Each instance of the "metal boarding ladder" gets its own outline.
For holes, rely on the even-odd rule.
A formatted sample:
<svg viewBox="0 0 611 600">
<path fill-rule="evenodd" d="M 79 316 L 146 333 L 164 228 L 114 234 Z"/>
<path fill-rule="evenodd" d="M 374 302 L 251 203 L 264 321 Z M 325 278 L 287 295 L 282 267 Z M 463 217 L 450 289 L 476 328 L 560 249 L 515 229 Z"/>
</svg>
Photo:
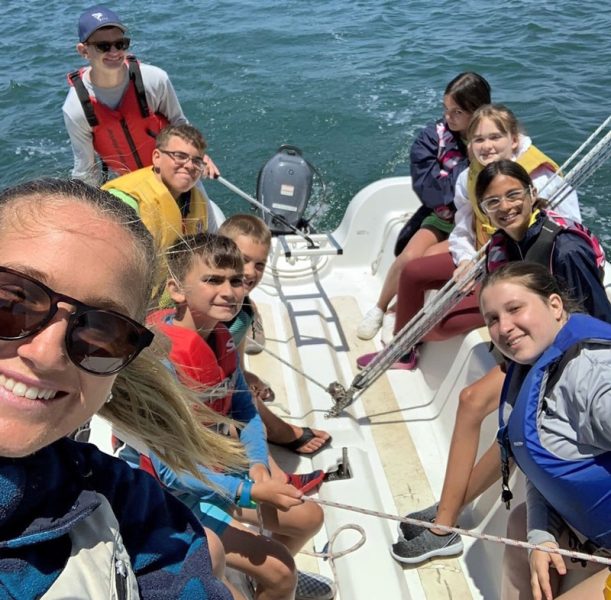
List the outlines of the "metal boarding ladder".
<svg viewBox="0 0 611 600">
<path fill-rule="evenodd" d="M 343 254 L 343 249 L 334 237 L 332 233 L 322 233 L 318 234 L 308 234 L 306 238 L 314 243 L 311 244 L 307 243 L 303 236 L 292 234 L 286 234 L 277 236 L 278 243 L 275 245 L 272 257 L 272 264 L 274 267 L 282 254 L 290 263 L 298 258 L 312 256 L 334 256 Z"/>
</svg>

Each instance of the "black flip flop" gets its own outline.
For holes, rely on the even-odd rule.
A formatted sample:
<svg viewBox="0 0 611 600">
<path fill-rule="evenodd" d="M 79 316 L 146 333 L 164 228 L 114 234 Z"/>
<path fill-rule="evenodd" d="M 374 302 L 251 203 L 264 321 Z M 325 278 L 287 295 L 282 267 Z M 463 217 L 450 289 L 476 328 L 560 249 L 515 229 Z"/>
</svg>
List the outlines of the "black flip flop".
<svg viewBox="0 0 611 600">
<path fill-rule="evenodd" d="M 317 436 L 314 433 L 310 427 L 303 427 L 303 432 L 300 437 L 290 442 L 283 443 L 273 442 L 268 442 L 278 446 L 284 448 L 301 456 L 313 457 L 330 444 L 332 437 L 328 438 L 318 449 L 312 452 L 299 452 L 298 449 Z"/>
</svg>

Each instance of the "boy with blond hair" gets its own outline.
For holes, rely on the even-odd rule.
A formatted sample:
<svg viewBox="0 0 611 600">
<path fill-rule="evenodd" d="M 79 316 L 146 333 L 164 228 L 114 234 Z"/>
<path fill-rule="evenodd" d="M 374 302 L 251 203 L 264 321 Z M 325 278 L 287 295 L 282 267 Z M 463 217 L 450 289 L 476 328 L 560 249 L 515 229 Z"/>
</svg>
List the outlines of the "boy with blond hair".
<svg viewBox="0 0 611 600">
<path fill-rule="evenodd" d="M 244 271 L 246 295 L 241 311 L 227 325 L 239 350 L 240 362 L 244 376 L 253 393 L 260 416 L 266 428 L 268 441 L 298 454 L 311 457 L 329 445 L 331 438 L 328 432 L 290 424 L 280 418 L 262 402 L 273 398 L 273 391 L 257 375 L 246 370 L 244 366 L 245 343 L 249 328 L 253 326 L 256 309 L 248 295 L 260 282 L 263 276 L 271 245 L 271 232 L 263 220 L 253 215 L 237 214 L 225 220 L 219 229 L 219 233 L 233 240 L 241 251 L 244 262 Z"/>
</svg>

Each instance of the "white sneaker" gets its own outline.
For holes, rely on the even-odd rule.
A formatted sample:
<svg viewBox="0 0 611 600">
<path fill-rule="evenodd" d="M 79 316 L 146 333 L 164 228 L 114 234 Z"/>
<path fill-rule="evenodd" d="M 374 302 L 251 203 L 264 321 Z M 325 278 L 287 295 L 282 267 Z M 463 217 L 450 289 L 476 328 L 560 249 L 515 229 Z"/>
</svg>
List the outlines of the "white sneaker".
<svg viewBox="0 0 611 600">
<path fill-rule="evenodd" d="M 357 335 L 360 339 L 367 340 L 372 339 L 380 329 L 383 321 L 384 313 L 381 309 L 376 306 L 367 312 L 358 326 L 356 331 Z"/>
<path fill-rule="evenodd" d="M 396 312 L 392 311 L 393 312 L 388 312 L 384 315 L 383 320 L 381 331 L 381 340 L 384 345 L 388 345 L 394 336 L 394 331 L 396 319 Z"/>
</svg>

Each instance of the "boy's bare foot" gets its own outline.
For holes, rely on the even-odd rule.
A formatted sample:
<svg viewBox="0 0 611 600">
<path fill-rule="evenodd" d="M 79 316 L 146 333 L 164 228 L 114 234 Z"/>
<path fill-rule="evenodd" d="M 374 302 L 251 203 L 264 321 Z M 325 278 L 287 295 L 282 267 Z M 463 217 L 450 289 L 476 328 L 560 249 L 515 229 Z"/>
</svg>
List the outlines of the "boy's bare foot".
<svg viewBox="0 0 611 600">
<path fill-rule="evenodd" d="M 321 430 L 312 429 L 308 427 L 301 427 L 290 424 L 291 430 L 292 428 L 295 437 L 291 440 L 268 439 L 268 441 L 274 444 L 285 448 L 298 454 L 309 455 L 314 455 L 328 445 L 331 441 L 331 437 L 329 433 Z"/>
</svg>

